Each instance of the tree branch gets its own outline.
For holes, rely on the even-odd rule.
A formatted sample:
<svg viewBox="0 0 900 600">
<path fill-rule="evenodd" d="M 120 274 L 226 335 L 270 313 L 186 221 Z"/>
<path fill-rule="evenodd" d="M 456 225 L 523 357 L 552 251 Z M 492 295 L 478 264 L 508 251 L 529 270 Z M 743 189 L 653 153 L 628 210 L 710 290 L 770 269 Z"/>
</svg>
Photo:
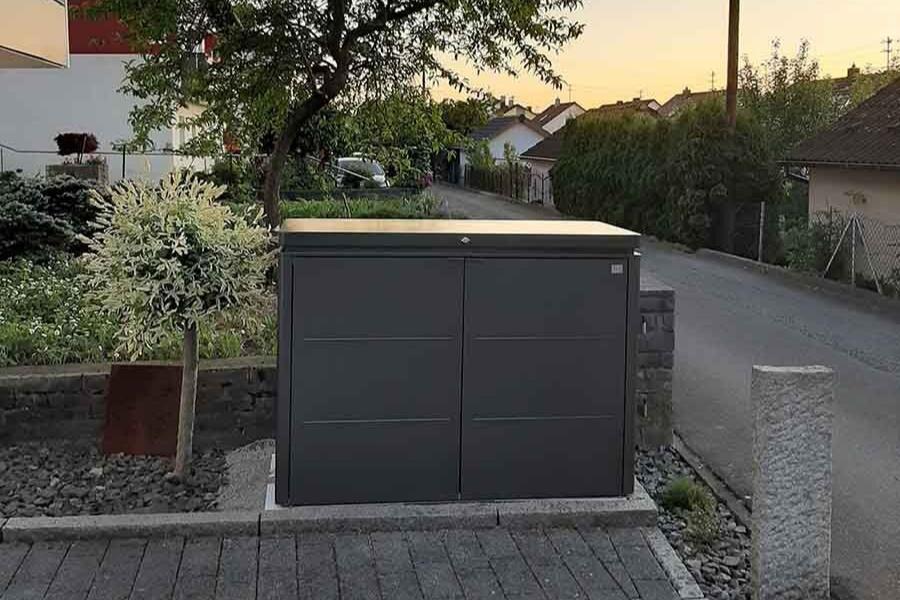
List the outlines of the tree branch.
<svg viewBox="0 0 900 600">
<path fill-rule="evenodd" d="M 392 11 L 387 4 L 373 19 L 361 23 L 348 33 L 343 49 L 344 52 L 359 39 L 383 29 L 389 23 L 407 18 L 417 13 L 425 11 L 438 5 L 446 3 L 446 0 L 414 0 Z"/>
</svg>

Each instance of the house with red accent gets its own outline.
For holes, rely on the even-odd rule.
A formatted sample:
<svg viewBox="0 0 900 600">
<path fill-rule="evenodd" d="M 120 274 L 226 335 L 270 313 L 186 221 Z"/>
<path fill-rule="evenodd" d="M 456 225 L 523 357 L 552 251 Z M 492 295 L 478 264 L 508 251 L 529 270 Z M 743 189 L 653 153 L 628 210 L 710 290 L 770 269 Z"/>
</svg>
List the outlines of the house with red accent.
<svg viewBox="0 0 900 600">
<path fill-rule="evenodd" d="M 191 138 L 191 130 L 177 125 L 203 109 L 190 106 L 177 116 L 175 126 L 152 134 L 152 147 L 140 153 L 123 151 L 134 138 L 128 115 L 139 100 L 119 90 L 125 81 L 127 62 L 141 60 L 141 55 L 128 45 L 122 24 L 116 19 L 90 20 L 70 14 L 68 22 L 69 66 L 62 69 L 0 69 L 0 156 L 0 170 L 17 171 L 25 175 L 44 175 L 47 165 L 62 164 L 63 158 L 55 154 L 54 136 L 64 132 L 93 133 L 100 145 L 93 159 L 107 161 L 110 182 L 123 178 L 157 180 L 174 168 L 206 168 L 204 159 L 179 156 L 176 152 Z M 205 46 L 197 48 L 198 60 L 206 60 Z M 70 0 L 69 5 L 77 7 L 84 0 Z"/>
</svg>

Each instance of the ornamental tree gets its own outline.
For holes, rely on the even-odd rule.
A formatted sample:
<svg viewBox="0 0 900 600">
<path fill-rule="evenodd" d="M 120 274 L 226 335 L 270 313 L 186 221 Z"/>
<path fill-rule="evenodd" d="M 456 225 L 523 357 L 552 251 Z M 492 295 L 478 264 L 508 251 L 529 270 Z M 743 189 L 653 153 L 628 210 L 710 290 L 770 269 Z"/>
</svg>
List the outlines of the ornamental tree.
<svg viewBox="0 0 900 600">
<path fill-rule="evenodd" d="M 183 172 L 175 172 L 157 185 L 141 182 L 123 182 L 113 188 L 110 201 L 95 193 L 95 199 L 103 211 L 99 220 L 104 230 L 88 242 L 91 251 L 86 257 L 88 293 L 104 312 L 116 319 L 121 326 L 120 351 L 134 360 L 154 348 L 171 332 L 183 332 L 183 369 L 175 475 L 183 476 L 191 459 L 193 426 L 198 370 L 198 325 L 216 314 L 264 301 L 266 274 L 273 261 L 268 229 L 258 224 L 260 217 L 237 216 L 228 207 L 214 202 L 225 189 L 191 178 Z"/>
<path fill-rule="evenodd" d="M 117 15 L 127 28 L 130 43 L 142 53 L 142 60 L 130 64 L 124 90 L 146 101 L 135 107 L 131 121 L 138 139 L 147 139 L 152 130 L 173 126 L 179 108 L 189 103 L 201 104 L 207 110 L 183 124 L 199 131 L 193 145 L 206 144 L 205 151 L 221 145 L 223 132 L 251 152 L 267 134 L 274 134 L 275 143 L 267 161 L 260 193 L 270 224 L 278 224 L 278 198 L 282 172 L 293 144 L 308 123 L 331 104 L 351 110 L 368 99 L 385 97 L 394 89 L 419 81 L 421 77 L 443 80 L 462 90 L 469 87 L 454 65 L 466 64 L 474 71 L 486 70 L 514 74 L 524 70 L 559 88 L 562 80 L 552 67 L 550 56 L 583 31 L 567 14 L 581 5 L 581 0 L 161 0 L 99 0 L 88 5 L 90 15 Z M 201 42 L 214 40 L 213 60 L 184 60 L 195 54 Z"/>
</svg>

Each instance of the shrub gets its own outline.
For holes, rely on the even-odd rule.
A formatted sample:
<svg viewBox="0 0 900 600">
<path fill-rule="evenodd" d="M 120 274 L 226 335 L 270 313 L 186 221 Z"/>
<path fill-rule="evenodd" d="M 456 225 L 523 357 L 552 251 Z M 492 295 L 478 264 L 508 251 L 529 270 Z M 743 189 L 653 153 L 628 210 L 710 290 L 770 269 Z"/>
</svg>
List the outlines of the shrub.
<svg viewBox="0 0 900 600">
<path fill-rule="evenodd" d="M 76 162 L 81 163 L 83 155 L 95 152 L 99 146 L 97 138 L 92 133 L 60 133 L 54 139 L 58 148 L 58 154 L 62 156 L 77 155 Z"/>
<path fill-rule="evenodd" d="M 243 306 L 264 303 L 266 275 L 273 261 L 268 230 L 235 214 L 227 207 L 215 202 L 224 190 L 191 178 L 183 172 L 175 172 L 155 186 L 145 183 L 126 182 L 113 190 L 108 212 L 102 216 L 109 225 L 91 243 L 92 253 L 86 256 L 87 280 L 90 287 L 88 296 L 123 328 L 119 347 L 131 357 L 138 357 L 174 332 L 183 332 L 183 374 L 175 475 L 182 475 L 190 462 L 199 352 L 198 327 L 204 320 L 233 311 Z"/>
<path fill-rule="evenodd" d="M 689 477 L 683 476 L 669 482 L 663 491 L 661 498 L 662 505 L 669 510 L 682 510 L 689 511 L 697 509 L 712 510 L 715 505 L 715 501 L 706 489 Z"/>
<path fill-rule="evenodd" d="M 746 202 L 775 202 L 783 196 L 778 172 L 764 142 L 763 131 L 752 121 L 741 115 L 736 133 L 732 134 L 727 127 L 723 108 L 719 102 L 710 102 L 682 111 L 674 121 L 627 113 L 610 116 L 585 116 L 568 125 L 564 134 L 562 154 L 552 172 L 555 205 L 563 212 L 578 217 L 601 220 L 696 247 L 716 242 L 729 244 L 733 231 L 733 215 L 724 209 Z"/>
<path fill-rule="evenodd" d="M 827 266 L 846 223 L 846 218 L 839 212 L 823 212 L 812 215 L 808 221 L 804 218 L 785 228 L 783 236 L 783 243 L 786 262 L 788 267 L 797 270 L 821 275 Z M 834 263 L 829 271 L 830 276 L 840 278 L 846 270 L 845 259 L 846 252 L 838 252 Z"/>
<path fill-rule="evenodd" d="M 78 277 L 83 271 L 78 262 L 66 257 L 56 257 L 39 264 L 24 260 L 0 262 L 0 366 L 36 364 L 59 364 L 73 362 L 99 362 L 111 358 L 116 336 L 116 327 L 111 320 L 97 313 L 84 298 L 88 287 Z"/>
<path fill-rule="evenodd" d="M 104 362 L 123 358 L 115 351 L 120 343 L 118 326 L 112 318 L 101 313 L 87 297 L 89 287 L 83 277 L 85 273 L 82 261 L 60 255 L 39 264 L 26 260 L 0 262 L 0 366 Z M 274 355 L 276 342 L 275 294 L 270 289 L 264 302 L 242 307 L 239 312 L 231 312 L 206 319 L 200 328 L 200 357 L 205 358 L 232 358 L 251 355 Z M 145 357 L 156 360 L 174 360 L 181 355 L 179 334 L 173 333 L 145 352 Z"/>
<path fill-rule="evenodd" d="M 20 178 L 11 174 L 4 174 L 0 179 L 0 260 L 19 257 L 37 259 L 42 259 L 60 252 L 80 253 L 86 249 L 85 238 L 97 232 L 94 222 L 101 207 L 90 197 L 95 188 L 91 183 L 67 176 L 62 176 L 46 179 Z M 97 195 L 101 203 L 104 197 Z"/>
</svg>

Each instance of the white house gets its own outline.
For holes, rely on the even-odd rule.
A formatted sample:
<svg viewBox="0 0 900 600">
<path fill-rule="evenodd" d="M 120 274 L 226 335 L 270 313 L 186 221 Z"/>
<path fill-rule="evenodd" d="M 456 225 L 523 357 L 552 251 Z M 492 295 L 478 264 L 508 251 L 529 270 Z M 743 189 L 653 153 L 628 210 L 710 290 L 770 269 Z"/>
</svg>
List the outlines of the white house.
<svg viewBox="0 0 900 600">
<path fill-rule="evenodd" d="M 554 103 L 538 115 L 534 119 L 544 130 L 551 134 L 555 133 L 571 120 L 576 118 L 585 113 L 585 109 L 575 102 L 561 102 L 558 97 Z"/>
<path fill-rule="evenodd" d="M 517 157 L 523 152 L 545 138 L 549 135 L 546 131 L 523 115 L 518 116 L 500 117 L 493 118 L 483 127 L 473 132 L 470 137 L 487 143 L 491 157 L 498 163 L 505 161 L 507 145 L 511 148 Z M 466 154 L 463 150 L 460 154 L 460 161 L 463 169 L 468 162 Z"/>
<path fill-rule="evenodd" d="M 841 118 L 831 126 L 801 143 L 792 149 L 784 164 L 807 167 L 809 175 L 808 211 L 811 218 L 816 218 L 817 213 L 834 211 L 848 215 L 857 214 L 865 221 L 867 233 L 877 237 L 879 243 L 870 247 L 872 261 L 882 276 L 890 276 L 895 268 L 900 270 L 900 79 L 897 79 Z"/>
<path fill-rule="evenodd" d="M 133 137 L 128 115 L 138 100 L 118 91 L 124 83 L 126 62 L 141 58 L 124 42 L 122 25 L 116 20 L 99 21 L 69 18 L 69 69 L 0 69 L 0 141 L 2 148 L 2 170 L 15 170 L 27 175 L 41 175 L 47 165 L 61 163 L 63 158 L 55 154 L 54 136 L 63 132 L 84 132 L 94 134 L 99 142 L 98 154 L 107 162 L 111 182 L 121 178 L 157 180 L 176 166 L 203 168 L 203 161 L 173 155 L 190 136 L 190 131 L 181 131 L 177 126 L 157 132 L 152 136 L 152 155 L 129 154 L 124 161 L 119 148 Z M 195 107 L 186 110 L 180 119 L 199 110 Z"/>
</svg>

